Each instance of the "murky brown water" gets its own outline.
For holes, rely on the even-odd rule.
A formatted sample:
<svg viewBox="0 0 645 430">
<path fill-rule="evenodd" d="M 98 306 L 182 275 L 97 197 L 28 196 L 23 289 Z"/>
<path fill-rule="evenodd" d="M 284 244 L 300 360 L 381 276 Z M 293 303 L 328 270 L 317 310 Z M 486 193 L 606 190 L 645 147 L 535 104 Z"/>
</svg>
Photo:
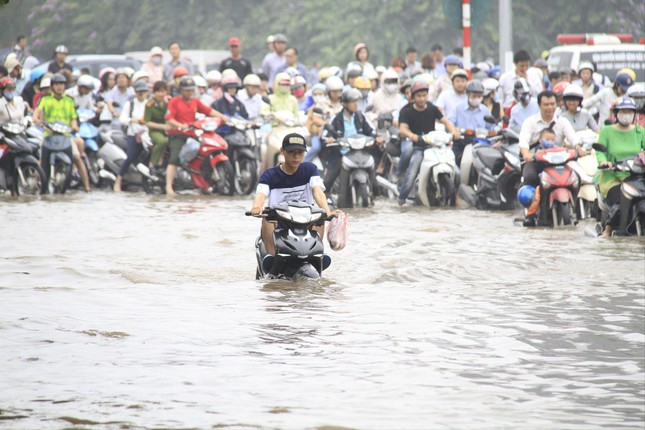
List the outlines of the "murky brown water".
<svg viewBox="0 0 645 430">
<path fill-rule="evenodd" d="M 378 429 L 548 429 L 643 428 L 645 417 L 645 242 L 637 239 L 607 240 L 585 237 L 582 227 L 559 231 L 526 230 L 512 225 L 514 215 L 463 210 L 401 209 L 381 200 L 372 211 L 352 211 L 350 244 L 337 254 L 323 281 L 305 283 L 255 282 L 254 241 L 260 222 L 242 216 L 250 204 L 247 198 L 182 197 L 171 201 L 135 194 L 94 193 L 33 200 L 0 198 L 0 428 L 61 428 L 77 424 L 92 428 L 319 428 L 325 426 Z"/>
</svg>

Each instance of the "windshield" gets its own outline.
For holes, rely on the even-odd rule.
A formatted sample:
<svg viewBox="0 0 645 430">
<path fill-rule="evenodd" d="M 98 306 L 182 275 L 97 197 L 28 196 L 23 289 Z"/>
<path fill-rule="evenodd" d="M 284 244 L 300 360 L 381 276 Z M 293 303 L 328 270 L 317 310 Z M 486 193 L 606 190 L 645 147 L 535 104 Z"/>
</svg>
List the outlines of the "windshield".
<svg viewBox="0 0 645 430">
<path fill-rule="evenodd" d="M 548 63 L 549 71 L 560 71 L 564 69 L 570 69 L 573 53 L 564 51 L 566 52 L 555 52 L 550 54 L 548 59 Z"/>
<path fill-rule="evenodd" d="M 597 70 L 601 74 L 606 75 L 609 79 L 614 80 L 618 71 L 625 67 L 631 68 L 636 74 L 636 82 L 645 82 L 645 46 L 643 50 L 635 51 L 619 51 L 619 50 L 607 52 L 589 52 L 580 54 L 580 61 L 590 61 L 596 64 Z"/>
</svg>

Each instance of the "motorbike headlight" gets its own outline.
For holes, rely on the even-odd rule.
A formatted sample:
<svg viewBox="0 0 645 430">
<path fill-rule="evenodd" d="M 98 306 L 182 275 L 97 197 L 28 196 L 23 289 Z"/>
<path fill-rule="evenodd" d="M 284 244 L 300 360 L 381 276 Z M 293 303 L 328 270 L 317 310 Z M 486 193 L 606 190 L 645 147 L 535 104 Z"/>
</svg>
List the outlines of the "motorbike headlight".
<svg viewBox="0 0 645 430">
<path fill-rule="evenodd" d="M 276 210 L 276 213 L 278 216 L 287 220 L 292 220 L 293 218 L 290 212 L 289 211 L 281 210 Z"/>
<path fill-rule="evenodd" d="M 546 176 L 542 174 L 540 176 L 540 180 L 542 188 L 545 189 L 545 190 L 550 188 L 551 186 Z"/>
</svg>

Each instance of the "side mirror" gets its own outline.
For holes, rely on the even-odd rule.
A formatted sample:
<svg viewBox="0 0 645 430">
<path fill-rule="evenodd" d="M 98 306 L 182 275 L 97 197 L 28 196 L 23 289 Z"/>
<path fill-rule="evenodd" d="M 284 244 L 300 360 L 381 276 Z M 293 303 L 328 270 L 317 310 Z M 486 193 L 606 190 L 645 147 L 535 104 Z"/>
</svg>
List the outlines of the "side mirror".
<svg viewBox="0 0 645 430">
<path fill-rule="evenodd" d="M 504 123 L 507 124 L 509 123 L 510 119 L 508 115 L 504 115 L 503 118 L 502 117 Z"/>
<path fill-rule="evenodd" d="M 607 119 L 604 121 L 604 125 L 611 125 L 615 124 L 615 121 L 611 119 Z"/>
<path fill-rule="evenodd" d="M 602 152 L 607 152 L 607 148 L 605 145 L 598 143 L 594 143 L 592 146 L 592 147 L 595 151 Z"/>
<path fill-rule="evenodd" d="M 496 119 L 490 115 L 486 115 L 484 118 L 484 121 L 487 123 L 492 124 L 496 124 Z"/>
<path fill-rule="evenodd" d="M 271 102 L 268 96 L 262 96 L 262 101 L 265 103 L 270 105 L 271 103 Z"/>
</svg>

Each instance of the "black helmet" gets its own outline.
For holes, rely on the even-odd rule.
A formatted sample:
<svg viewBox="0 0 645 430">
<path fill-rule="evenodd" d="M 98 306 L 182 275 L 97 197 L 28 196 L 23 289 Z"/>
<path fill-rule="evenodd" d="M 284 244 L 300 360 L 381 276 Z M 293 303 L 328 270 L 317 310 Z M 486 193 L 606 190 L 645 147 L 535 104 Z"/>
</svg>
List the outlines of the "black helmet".
<svg viewBox="0 0 645 430">
<path fill-rule="evenodd" d="M 477 92 L 475 93 L 480 93 L 484 94 L 485 90 L 482 83 L 478 80 L 474 80 L 470 82 L 469 82 L 467 86 L 466 91 L 468 93 Z"/>
<path fill-rule="evenodd" d="M 355 88 L 347 87 L 345 87 L 342 92 L 340 96 L 340 99 L 341 103 L 346 103 L 356 101 L 360 99 L 361 99 L 361 95 L 360 91 Z"/>
<path fill-rule="evenodd" d="M 145 92 L 149 91 L 148 83 L 147 85 L 145 81 L 140 80 L 136 82 L 135 83 L 133 87 L 136 93 L 137 92 Z"/>
<path fill-rule="evenodd" d="M 53 75 L 52 74 L 50 81 L 51 84 L 60 83 L 67 83 L 67 79 L 64 75 L 57 73 Z"/>
<path fill-rule="evenodd" d="M 195 90 L 196 86 L 195 82 L 193 78 L 189 76 L 183 76 L 180 81 L 179 86 L 181 90 Z"/>
</svg>

